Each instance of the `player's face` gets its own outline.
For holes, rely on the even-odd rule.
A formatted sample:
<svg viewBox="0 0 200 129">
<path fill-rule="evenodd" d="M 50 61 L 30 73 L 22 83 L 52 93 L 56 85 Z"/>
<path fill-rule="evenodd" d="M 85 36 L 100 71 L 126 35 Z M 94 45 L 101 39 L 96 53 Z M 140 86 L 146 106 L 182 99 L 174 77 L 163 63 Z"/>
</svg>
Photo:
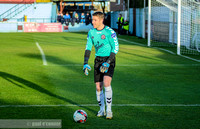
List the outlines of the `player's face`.
<svg viewBox="0 0 200 129">
<path fill-rule="evenodd" d="M 93 16 L 92 21 L 93 27 L 96 28 L 100 27 L 103 23 L 103 19 L 102 19 L 97 16 Z"/>
</svg>

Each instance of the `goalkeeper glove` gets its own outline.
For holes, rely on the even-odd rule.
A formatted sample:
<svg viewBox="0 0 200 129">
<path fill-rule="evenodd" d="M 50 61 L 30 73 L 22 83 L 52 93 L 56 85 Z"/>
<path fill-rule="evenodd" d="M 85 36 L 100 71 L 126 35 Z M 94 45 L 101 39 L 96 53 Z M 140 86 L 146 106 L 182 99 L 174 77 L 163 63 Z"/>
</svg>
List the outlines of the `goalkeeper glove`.
<svg viewBox="0 0 200 129">
<path fill-rule="evenodd" d="M 100 68 L 100 72 L 105 73 L 109 72 L 108 71 L 108 67 L 109 69 L 110 64 L 106 62 L 104 62 Z"/>
<path fill-rule="evenodd" d="M 88 70 L 91 71 L 91 67 L 87 64 L 86 63 L 83 67 L 83 71 L 87 77 L 89 73 L 88 74 Z"/>
</svg>

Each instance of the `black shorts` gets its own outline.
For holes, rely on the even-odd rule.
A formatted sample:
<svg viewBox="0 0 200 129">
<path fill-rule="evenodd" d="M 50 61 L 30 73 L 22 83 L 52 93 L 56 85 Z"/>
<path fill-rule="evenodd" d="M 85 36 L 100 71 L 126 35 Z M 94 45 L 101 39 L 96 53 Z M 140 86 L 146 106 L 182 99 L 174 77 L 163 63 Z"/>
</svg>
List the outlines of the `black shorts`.
<svg viewBox="0 0 200 129">
<path fill-rule="evenodd" d="M 106 62 L 109 57 L 98 57 L 98 55 L 95 59 L 94 64 L 94 80 L 95 84 L 97 82 L 102 82 L 103 81 L 103 77 L 106 75 L 107 76 L 113 77 L 115 65 L 115 58 L 110 64 L 110 66 L 107 73 L 102 73 L 100 72 L 100 68 L 104 62 Z"/>
</svg>

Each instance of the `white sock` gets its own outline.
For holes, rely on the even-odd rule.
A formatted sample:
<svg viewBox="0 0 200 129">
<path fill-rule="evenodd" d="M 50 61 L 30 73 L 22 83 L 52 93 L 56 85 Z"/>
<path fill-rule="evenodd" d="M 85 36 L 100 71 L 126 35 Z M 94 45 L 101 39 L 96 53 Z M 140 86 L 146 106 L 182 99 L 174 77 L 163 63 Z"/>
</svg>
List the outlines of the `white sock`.
<svg viewBox="0 0 200 129">
<path fill-rule="evenodd" d="M 100 110 L 105 110 L 104 97 L 104 95 L 103 90 L 101 91 L 96 91 L 97 100 L 100 107 Z"/>
<path fill-rule="evenodd" d="M 113 95 L 111 86 L 107 86 L 109 87 L 105 87 L 105 92 L 106 102 L 107 110 L 105 111 L 110 112 L 111 112 L 112 98 L 112 93 Z"/>
</svg>

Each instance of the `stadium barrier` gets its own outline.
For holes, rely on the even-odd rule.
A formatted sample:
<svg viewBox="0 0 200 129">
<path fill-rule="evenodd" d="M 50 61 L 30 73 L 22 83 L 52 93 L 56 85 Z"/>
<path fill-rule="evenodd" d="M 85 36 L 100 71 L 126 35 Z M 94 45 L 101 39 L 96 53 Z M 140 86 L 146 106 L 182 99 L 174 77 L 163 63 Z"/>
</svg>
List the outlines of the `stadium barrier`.
<svg viewBox="0 0 200 129">
<path fill-rule="evenodd" d="M 0 23 L 0 32 L 87 32 L 92 28 L 93 28 L 92 24 L 87 25 L 84 23 L 69 23 L 68 25 L 57 22 L 57 19 L 51 18 L 53 19 L 45 18 L 29 18 L 23 17 L 25 18 L 15 19 L 11 19 L 7 21 L 1 22 Z"/>
<path fill-rule="evenodd" d="M 5 23 L 0 23 L 0 32 L 63 32 L 63 26 L 59 23 L 44 23 L 28 22 L 19 22 L 7 23 L 3 22 Z"/>
<path fill-rule="evenodd" d="M 26 22 L 28 23 L 24 23 L 24 32 L 63 32 L 63 26 L 59 23 L 38 23 Z"/>
<path fill-rule="evenodd" d="M 13 19 L 10 20 L 10 22 L 30 22 L 43 23 L 56 23 L 57 21 L 57 19 L 53 18 L 27 18 L 26 14 L 23 18 Z"/>
</svg>

